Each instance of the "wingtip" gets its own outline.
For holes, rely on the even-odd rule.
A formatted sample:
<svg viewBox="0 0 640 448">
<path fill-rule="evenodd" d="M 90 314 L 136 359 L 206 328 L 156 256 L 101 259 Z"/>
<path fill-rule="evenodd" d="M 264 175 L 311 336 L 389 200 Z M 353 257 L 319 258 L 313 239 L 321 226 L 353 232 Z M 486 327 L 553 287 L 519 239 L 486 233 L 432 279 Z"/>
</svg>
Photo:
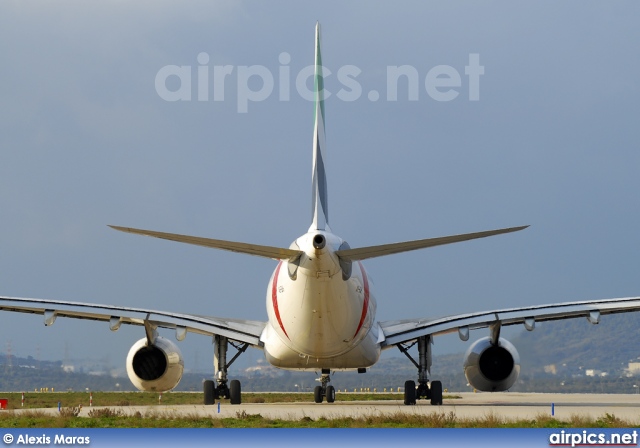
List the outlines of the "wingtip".
<svg viewBox="0 0 640 448">
<path fill-rule="evenodd" d="M 529 225 L 525 225 L 521 226 L 513 227 L 505 229 L 506 233 L 516 232 L 521 231 L 526 229 L 531 226 Z"/>
</svg>

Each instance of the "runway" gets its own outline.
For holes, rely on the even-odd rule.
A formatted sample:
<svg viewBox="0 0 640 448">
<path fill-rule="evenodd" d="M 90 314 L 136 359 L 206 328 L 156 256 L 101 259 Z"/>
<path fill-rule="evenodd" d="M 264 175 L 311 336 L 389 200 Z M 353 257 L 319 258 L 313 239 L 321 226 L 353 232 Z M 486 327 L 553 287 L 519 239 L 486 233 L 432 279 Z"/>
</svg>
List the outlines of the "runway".
<svg viewBox="0 0 640 448">
<path fill-rule="evenodd" d="M 306 417 L 313 418 L 351 417 L 355 418 L 372 415 L 391 415 L 399 413 L 411 414 L 454 413 L 457 418 L 480 418 L 491 415 L 502 418 L 515 419 L 535 418 L 541 415 L 551 415 L 553 406 L 554 416 L 561 420 L 567 420 L 573 415 L 588 416 L 596 418 L 609 414 L 640 424 L 640 394 L 553 394 L 531 393 L 455 393 L 459 398 L 445 399 L 442 406 L 432 406 L 422 399 L 416 406 L 404 406 L 401 400 L 322 403 L 247 403 L 232 406 L 226 403 L 216 404 L 212 406 L 196 405 L 167 405 L 110 407 L 119 409 L 128 414 L 140 413 L 196 415 L 214 418 L 234 418 L 238 413 L 259 414 L 266 418 L 296 420 Z M 89 411 L 100 407 L 84 407 L 79 416 L 88 416 Z M 47 412 L 57 413 L 57 409 L 46 409 Z"/>
</svg>

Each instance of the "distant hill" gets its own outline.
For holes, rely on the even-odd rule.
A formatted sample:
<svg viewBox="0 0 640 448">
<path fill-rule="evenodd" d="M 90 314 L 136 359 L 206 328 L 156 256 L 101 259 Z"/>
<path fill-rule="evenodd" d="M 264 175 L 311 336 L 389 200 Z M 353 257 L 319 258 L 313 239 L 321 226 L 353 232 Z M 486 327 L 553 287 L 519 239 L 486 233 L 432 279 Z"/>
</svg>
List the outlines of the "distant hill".
<svg viewBox="0 0 640 448">
<path fill-rule="evenodd" d="M 587 369 L 595 369 L 614 375 L 620 375 L 629 362 L 638 362 L 640 357 L 640 313 L 627 313 L 602 316 L 599 324 L 593 325 L 583 318 L 539 324 L 533 332 L 524 331 L 510 341 L 517 347 L 521 357 L 523 370 L 536 373 L 544 371 L 544 366 L 555 365 L 559 371 L 565 371 L 571 374 L 577 374 Z"/>
</svg>

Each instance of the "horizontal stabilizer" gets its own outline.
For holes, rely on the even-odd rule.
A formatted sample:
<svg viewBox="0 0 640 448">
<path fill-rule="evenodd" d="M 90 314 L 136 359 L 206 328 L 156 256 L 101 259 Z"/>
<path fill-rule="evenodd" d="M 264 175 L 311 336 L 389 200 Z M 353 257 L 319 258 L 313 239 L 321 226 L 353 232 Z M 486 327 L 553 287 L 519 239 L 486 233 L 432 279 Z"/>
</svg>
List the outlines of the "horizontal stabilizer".
<svg viewBox="0 0 640 448">
<path fill-rule="evenodd" d="M 352 261 L 361 260 L 425 248 L 443 245 L 475 239 L 522 230 L 529 226 L 516 227 L 494 230 L 449 236 L 402 242 L 375 246 L 342 250 L 336 251 L 336 255 L 342 259 Z"/>
<path fill-rule="evenodd" d="M 183 235 L 131 228 L 115 226 L 110 225 L 111 228 L 124 232 L 159 238 L 184 243 L 207 247 L 264 257 L 274 259 L 289 259 L 297 257 L 301 254 L 301 251 L 289 249 L 238 242 Z"/>
</svg>

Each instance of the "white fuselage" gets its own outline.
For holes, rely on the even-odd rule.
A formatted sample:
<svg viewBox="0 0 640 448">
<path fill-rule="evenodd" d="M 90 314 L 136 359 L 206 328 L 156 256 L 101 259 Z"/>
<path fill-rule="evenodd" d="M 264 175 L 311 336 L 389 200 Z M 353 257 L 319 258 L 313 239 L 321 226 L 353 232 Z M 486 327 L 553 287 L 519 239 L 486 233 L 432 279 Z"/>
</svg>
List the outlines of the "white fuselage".
<svg viewBox="0 0 640 448">
<path fill-rule="evenodd" d="M 301 236 L 290 247 L 304 251 L 298 261 L 281 260 L 275 270 L 268 285 L 266 301 L 269 320 L 261 337 L 266 358 L 272 365 L 287 369 L 352 369 L 369 367 L 377 361 L 380 354 L 379 329 L 375 321 L 376 302 L 373 293 L 371 280 L 360 262 L 352 262 L 351 275 L 345 280 L 339 259 L 335 253 L 345 241 L 328 231 L 315 230 Z M 323 247 L 318 249 L 319 244 L 314 244 L 314 238 L 316 243 L 324 241 Z"/>
</svg>

